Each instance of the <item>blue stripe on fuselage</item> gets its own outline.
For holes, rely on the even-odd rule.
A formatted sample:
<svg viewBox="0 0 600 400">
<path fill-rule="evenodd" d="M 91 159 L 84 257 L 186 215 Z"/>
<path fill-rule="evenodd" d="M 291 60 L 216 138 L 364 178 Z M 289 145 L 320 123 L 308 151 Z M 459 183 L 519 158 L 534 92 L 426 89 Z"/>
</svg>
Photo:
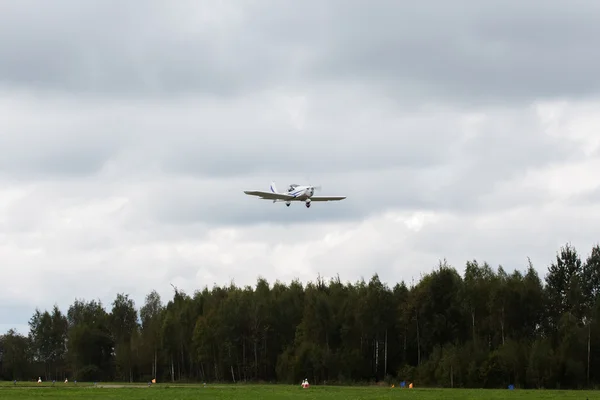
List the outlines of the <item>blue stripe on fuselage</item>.
<svg viewBox="0 0 600 400">
<path fill-rule="evenodd" d="M 297 189 L 289 194 L 293 196 L 293 197 L 297 197 L 303 193 L 304 193 L 305 189 Z"/>
</svg>

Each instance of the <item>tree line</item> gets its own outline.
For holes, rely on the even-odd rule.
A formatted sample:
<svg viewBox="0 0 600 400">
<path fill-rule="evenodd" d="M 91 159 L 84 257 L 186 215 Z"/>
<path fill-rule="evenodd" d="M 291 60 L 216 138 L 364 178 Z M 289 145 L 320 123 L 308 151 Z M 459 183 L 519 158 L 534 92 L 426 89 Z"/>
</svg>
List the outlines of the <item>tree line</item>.
<svg viewBox="0 0 600 400">
<path fill-rule="evenodd" d="M 487 262 L 467 261 L 463 276 L 444 260 L 416 284 L 398 283 L 391 288 L 374 275 L 368 282 L 342 283 L 338 277 L 327 282 L 321 278 L 304 285 L 296 280 L 287 285 L 277 281 L 272 285 L 260 277 L 254 287 L 218 286 L 196 291 L 192 296 L 175 288 L 173 298 L 165 305 L 156 291 L 149 292 L 139 311 L 128 294 L 117 294 L 109 310 L 99 301 L 75 300 L 65 313 L 55 306 L 49 311 L 36 310 L 29 322 L 30 333 L 26 336 L 10 330 L 0 338 L 0 379 L 30 380 L 42 376 L 46 380 L 113 381 L 149 381 L 154 378 L 159 382 L 298 382 L 307 377 L 312 384 L 408 380 L 422 386 L 461 387 L 505 387 L 510 384 L 525 388 L 582 388 L 600 385 L 600 248 L 597 244 L 584 259 L 571 244 L 560 248 L 542 281 L 530 261 L 524 271 L 506 272 L 501 266 L 494 270 Z"/>
</svg>

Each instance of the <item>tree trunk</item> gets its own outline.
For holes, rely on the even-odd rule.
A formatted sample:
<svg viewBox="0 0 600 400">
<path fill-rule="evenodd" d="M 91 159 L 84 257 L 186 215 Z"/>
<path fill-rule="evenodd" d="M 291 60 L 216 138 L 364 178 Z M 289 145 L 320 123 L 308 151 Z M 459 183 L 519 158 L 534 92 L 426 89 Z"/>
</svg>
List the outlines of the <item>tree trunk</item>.
<svg viewBox="0 0 600 400">
<path fill-rule="evenodd" d="M 175 382 L 175 378 L 174 376 L 175 372 L 174 367 L 174 360 L 172 354 L 171 356 L 171 374 L 172 382 Z"/>
<path fill-rule="evenodd" d="M 505 342 L 504 325 L 505 314 L 505 310 L 503 305 L 502 310 L 501 328 L 502 332 L 502 343 L 504 346 Z"/>
<path fill-rule="evenodd" d="M 182 367 L 184 370 L 184 375 L 185 373 L 185 366 L 184 351 L 183 346 L 180 347 L 181 357 L 181 362 L 179 365 L 178 370 L 179 380 L 181 380 L 181 373 Z"/>
<path fill-rule="evenodd" d="M 384 377 L 387 377 L 387 363 L 388 357 L 387 359 L 388 353 L 388 332 L 386 327 L 385 336 L 385 357 L 384 355 L 385 360 L 384 373 Z"/>
<path fill-rule="evenodd" d="M 407 342 L 407 329 L 405 325 L 405 330 L 403 344 L 403 362 L 406 363 Z"/>
<path fill-rule="evenodd" d="M 421 360 L 420 341 L 419 326 L 418 315 L 418 311 L 417 313 L 416 319 L 417 325 L 417 340 L 418 358 L 418 364 L 416 365 L 420 365 L 421 364 Z"/>
<path fill-rule="evenodd" d="M 263 344 L 263 357 L 264 367 L 262 379 L 267 379 L 268 359 L 268 355 L 267 351 L 268 345 L 268 327 L 265 327 L 264 333 Z"/>
<path fill-rule="evenodd" d="M 379 341 L 377 336 L 376 335 L 375 344 L 375 370 L 376 380 L 377 378 L 378 370 L 379 352 Z"/>
<path fill-rule="evenodd" d="M 476 338 L 475 329 L 475 315 L 474 311 L 471 312 L 472 316 L 472 330 L 473 340 L 475 343 L 475 336 Z"/>
<path fill-rule="evenodd" d="M 591 319 L 588 323 L 588 334 L 587 353 L 587 384 L 589 388 L 590 372 L 590 360 L 591 340 Z"/>
<path fill-rule="evenodd" d="M 257 342 L 255 338 L 254 343 L 254 350 L 255 368 L 255 379 L 258 379 L 258 363 L 257 346 Z"/>
<path fill-rule="evenodd" d="M 157 379 L 157 350 L 155 347 L 154 356 L 153 374 L 153 378 Z"/>
</svg>

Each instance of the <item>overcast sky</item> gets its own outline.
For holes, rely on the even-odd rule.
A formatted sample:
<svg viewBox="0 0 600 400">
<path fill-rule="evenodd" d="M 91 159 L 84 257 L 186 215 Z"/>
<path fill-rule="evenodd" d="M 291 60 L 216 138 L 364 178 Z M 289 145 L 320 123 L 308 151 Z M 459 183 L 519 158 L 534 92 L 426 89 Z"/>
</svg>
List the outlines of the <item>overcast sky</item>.
<svg viewBox="0 0 600 400">
<path fill-rule="evenodd" d="M 271 282 L 336 276 L 351 282 L 377 274 L 391 286 L 431 271 L 443 257 L 462 274 L 466 260 L 477 259 L 510 270 L 525 268 L 529 256 L 543 278 L 559 247 L 570 241 L 585 257 L 599 240 L 600 208 L 600 75 L 600 2 L 591 0 L 390 1 L 324 0 L 173 1 L 53 0 L 0 1 L 0 334 L 12 327 L 24 333 L 36 306 L 48 310 L 56 303 L 65 311 L 75 298 L 100 299 L 109 307 L 118 292 L 129 293 L 140 307 L 148 291 L 156 289 L 165 301 L 172 297 L 172 284 L 190 293 L 207 285 L 254 285 L 259 275 Z M 243 189 L 267 190 L 272 179 L 282 191 L 291 183 L 322 185 L 321 195 L 347 195 L 346 201 L 287 207 L 244 195 Z"/>
</svg>

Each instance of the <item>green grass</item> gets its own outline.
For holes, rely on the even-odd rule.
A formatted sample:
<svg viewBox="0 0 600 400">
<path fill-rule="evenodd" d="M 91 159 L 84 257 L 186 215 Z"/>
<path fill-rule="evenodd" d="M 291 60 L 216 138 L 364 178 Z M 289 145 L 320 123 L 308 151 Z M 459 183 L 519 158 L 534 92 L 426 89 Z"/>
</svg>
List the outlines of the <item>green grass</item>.
<svg viewBox="0 0 600 400">
<path fill-rule="evenodd" d="M 285 399 L 360 400 L 391 399 L 420 399 L 424 400 L 483 399 L 495 400 L 506 399 L 572 399 L 585 400 L 600 399 L 600 391 L 519 390 L 447 389 L 432 389 L 422 388 L 406 389 L 375 386 L 361 387 L 313 386 L 308 389 L 303 389 L 298 385 L 212 385 L 175 384 L 161 383 L 153 385 L 133 384 L 99 383 L 95 386 L 91 383 L 57 383 L 53 386 L 51 382 L 39 384 L 32 382 L 19 382 L 16 386 L 11 382 L 0 382 L 0 399 L 5 400 L 38 399 L 59 399 L 74 400 L 78 399 L 171 400 L 206 399 L 235 400 L 252 399 L 278 400 Z"/>
</svg>

